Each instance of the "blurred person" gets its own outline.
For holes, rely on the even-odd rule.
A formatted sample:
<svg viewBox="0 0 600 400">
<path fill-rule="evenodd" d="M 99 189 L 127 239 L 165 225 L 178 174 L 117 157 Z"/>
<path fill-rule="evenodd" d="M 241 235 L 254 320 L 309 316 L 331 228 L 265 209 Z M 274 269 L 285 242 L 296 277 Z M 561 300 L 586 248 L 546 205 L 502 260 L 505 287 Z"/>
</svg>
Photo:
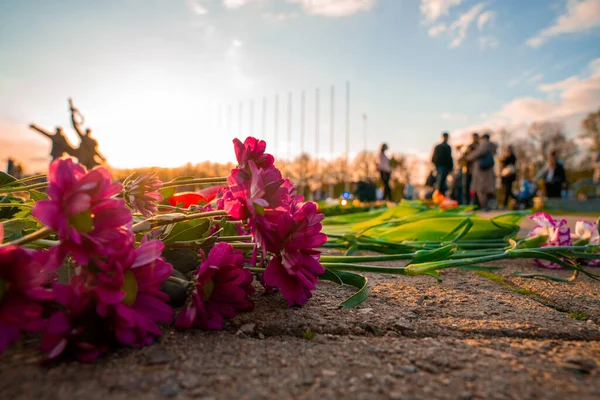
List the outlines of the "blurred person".
<svg viewBox="0 0 600 400">
<path fill-rule="evenodd" d="M 496 152 L 496 145 L 490 141 L 489 133 L 482 136 L 476 149 L 466 156 L 466 160 L 472 162 L 473 169 L 472 186 L 477 195 L 479 203 L 479 208 L 485 210 L 489 210 L 488 206 L 490 198 L 495 197 L 496 193 L 496 178 L 494 168 L 494 156 Z"/>
<path fill-rule="evenodd" d="M 385 152 L 389 149 L 386 143 L 383 143 L 380 148 L 378 168 L 383 186 L 384 190 L 382 198 L 385 200 L 392 201 L 392 193 L 391 188 L 389 184 L 390 179 L 392 170 L 390 160 Z"/>
<path fill-rule="evenodd" d="M 452 171 L 454 166 L 451 147 L 448 143 L 449 139 L 449 134 L 445 131 L 442 135 L 442 142 L 438 144 L 435 148 L 431 159 L 436 168 L 437 176 L 436 188 L 440 194 L 445 195 L 447 188 L 447 180 L 448 174 Z"/>
<path fill-rule="evenodd" d="M 515 197 L 513 193 L 513 183 L 517 180 L 516 167 L 516 157 L 512 145 L 509 145 L 505 148 L 503 156 L 500 161 L 501 173 L 501 181 L 503 189 L 503 198 L 502 207 L 507 210 L 509 199 L 510 199 Z"/>
<path fill-rule="evenodd" d="M 548 153 L 546 164 L 536 176 L 534 180 L 537 181 L 542 178 L 544 179 L 544 184 L 546 192 L 546 196 L 549 198 L 560 198 L 563 190 L 567 188 L 566 172 L 563 163 L 558 160 L 558 154 L 555 150 Z"/>
<path fill-rule="evenodd" d="M 479 144 L 480 138 L 479 133 L 475 132 L 472 135 L 472 141 L 467 147 L 460 160 L 464 160 L 463 165 L 463 200 L 464 204 L 472 204 L 479 205 L 476 194 L 474 196 L 472 200 L 471 196 L 472 183 L 473 167 L 473 161 L 468 161 L 467 156 L 473 152 Z"/>
</svg>

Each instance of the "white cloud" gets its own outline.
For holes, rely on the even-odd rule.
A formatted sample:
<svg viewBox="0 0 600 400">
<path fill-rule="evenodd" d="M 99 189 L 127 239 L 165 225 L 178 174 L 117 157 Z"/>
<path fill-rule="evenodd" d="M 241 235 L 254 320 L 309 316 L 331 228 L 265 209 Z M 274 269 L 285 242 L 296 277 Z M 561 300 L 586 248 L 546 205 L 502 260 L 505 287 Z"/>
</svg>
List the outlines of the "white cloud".
<svg viewBox="0 0 600 400">
<path fill-rule="evenodd" d="M 280 12 L 282 13 L 265 13 L 263 14 L 263 18 L 264 18 L 271 21 L 279 21 L 277 22 L 285 21 L 296 18 L 300 15 L 299 14 L 294 12 L 290 13 Z"/>
<path fill-rule="evenodd" d="M 453 22 L 450 26 L 449 30 L 454 37 L 450 43 L 448 47 L 452 48 L 460 46 L 466 37 L 466 34 L 470 25 L 474 21 L 484 8 L 484 3 L 478 3 L 466 12 L 460 15 L 458 19 Z"/>
<path fill-rule="evenodd" d="M 479 38 L 479 43 L 481 48 L 484 49 L 489 48 L 493 48 L 497 47 L 499 43 L 497 39 L 493 36 L 483 36 Z"/>
<path fill-rule="evenodd" d="M 369 11 L 375 4 L 376 0 L 287 0 L 290 2 L 300 4 L 302 8 L 307 14 L 314 15 L 318 15 L 330 17 L 342 17 L 351 15 L 361 11 Z"/>
<path fill-rule="evenodd" d="M 193 12 L 198 15 L 204 15 L 208 13 L 208 8 L 204 7 L 200 0 L 185 0 L 188 5 L 188 6 L 192 11 Z"/>
<path fill-rule="evenodd" d="M 428 31 L 429 36 L 433 37 L 437 37 L 438 36 L 447 30 L 447 26 L 445 24 L 441 23 L 442 24 L 438 24 L 431 27 Z"/>
<path fill-rule="evenodd" d="M 565 14 L 559 16 L 553 25 L 544 29 L 535 36 L 527 40 L 527 44 L 532 47 L 538 47 L 551 37 L 563 34 L 579 32 L 585 31 L 600 26 L 600 0 L 567 0 L 567 5 Z"/>
<path fill-rule="evenodd" d="M 508 86 L 511 87 L 518 86 L 516 85 L 526 83 L 529 84 L 539 82 L 544 76 L 540 73 L 536 73 L 536 69 L 530 69 L 523 72 L 520 76 L 509 81 Z"/>
<path fill-rule="evenodd" d="M 432 23 L 442 16 L 448 14 L 448 12 L 452 7 L 460 5 L 462 2 L 462 0 L 421 0 L 420 11 L 424 15 L 426 22 Z"/>
<path fill-rule="evenodd" d="M 461 120 L 463 121 L 468 119 L 468 116 L 465 114 L 454 113 L 450 113 L 446 112 L 441 114 L 441 118 L 447 120 Z"/>
<path fill-rule="evenodd" d="M 249 3 L 251 1 L 245 0 L 223 0 L 223 3 L 226 8 L 232 9 L 236 9 L 241 7 Z"/>
<path fill-rule="evenodd" d="M 480 14 L 477 23 L 479 31 L 482 31 L 486 24 L 491 23 L 491 22 L 495 17 L 495 12 L 491 11 L 488 10 Z"/>
<path fill-rule="evenodd" d="M 543 84 L 538 87 L 541 92 L 548 93 L 550 98 L 543 99 L 528 97 L 518 98 L 505 105 L 494 116 L 510 121 L 530 121 L 546 119 L 563 118 L 588 112 L 600 106 L 600 57 L 589 64 L 590 73 L 586 77 L 573 76 L 562 81 L 548 84 Z M 556 100 L 551 100 L 552 96 L 556 97 Z"/>
</svg>

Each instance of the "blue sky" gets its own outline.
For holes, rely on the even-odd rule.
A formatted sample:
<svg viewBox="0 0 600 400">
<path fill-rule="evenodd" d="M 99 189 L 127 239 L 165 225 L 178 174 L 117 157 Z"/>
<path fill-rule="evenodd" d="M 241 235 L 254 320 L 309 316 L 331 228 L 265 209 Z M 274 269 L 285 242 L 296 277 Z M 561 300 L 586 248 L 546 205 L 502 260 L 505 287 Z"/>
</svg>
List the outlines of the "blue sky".
<svg viewBox="0 0 600 400">
<path fill-rule="evenodd" d="M 209 159 L 222 162 L 233 159 L 231 138 L 252 133 L 262 137 L 262 103 L 267 97 L 267 125 L 265 137 L 278 157 L 300 152 L 300 92 L 306 90 L 306 151 L 315 150 L 314 89 L 320 88 L 319 155 L 330 157 L 330 86 L 335 85 L 334 153 L 340 155 L 345 146 L 344 83 L 351 82 L 350 149 L 353 154 L 363 148 L 362 113 L 368 114 L 368 149 L 375 150 L 383 140 L 389 143 L 392 152 L 427 154 L 443 130 L 458 133 L 479 128 L 504 126 L 516 129 L 536 119 L 564 119 L 573 136 L 580 117 L 600 106 L 600 0 L 202 0 L 3 0 L 0 4 L 0 159 L 13 154 L 27 165 L 40 165 L 49 149 L 48 141 L 26 128 L 31 121 L 51 129 L 57 125 L 68 126 L 67 98 L 72 96 L 99 140 L 101 150 L 115 167 L 154 165 L 173 166 Z M 279 94 L 279 136 L 274 149 L 274 95 Z M 288 93 L 292 93 L 292 142 L 287 141 Z M 254 124 L 250 126 L 250 101 L 254 101 Z M 241 132 L 238 119 L 239 102 L 243 102 Z M 231 107 L 232 119 L 229 128 L 225 116 Z"/>
</svg>

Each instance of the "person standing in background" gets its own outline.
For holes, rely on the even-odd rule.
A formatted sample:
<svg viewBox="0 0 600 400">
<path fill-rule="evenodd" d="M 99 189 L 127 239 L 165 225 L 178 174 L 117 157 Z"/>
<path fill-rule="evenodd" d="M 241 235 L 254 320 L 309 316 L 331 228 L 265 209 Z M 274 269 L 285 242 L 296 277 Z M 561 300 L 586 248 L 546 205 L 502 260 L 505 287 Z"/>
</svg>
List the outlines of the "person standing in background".
<svg viewBox="0 0 600 400">
<path fill-rule="evenodd" d="M 516 158 L 513 149 L 512 144 L 506 147 L 503 157 L 500 161 L 501 173 L 501 181 L 504 193 L 502 205 L 504 209 L 508 208 L 508 203 L 510 198 L 514 198 L 514 195 L 512 191 L 512 187 L 517 178 L 516 171 Z"/>
<path fill-rule="evenodd" d="M 435 166 L 437 174 L 437 179 L 436 188 L 438 192 L 445 195 L 447 188 L 447 179 L 448 175 L 453 169 L 454 163 L 453 165 L 452 151 L 451 147 L 448 143 L 449 137 L 449 133 L 445 132 L 442 135 L 442 142 L 435 147 L 433 152 L 432 161 Z"/>
<path fill-rule="evenodd" d="M 566 173 L 564 166 L 558 159 L 558 155 L 556 151 L 551 151 L 548 155 L 546 165 L 535 177 L 534 181 L 537 181 L 543 177 L 547 198 L 561 198 L 562 190 L 566 188 L 567 184 Z"/>
<path fill-rule="evenodd" d="M 464 165 L 463 170 L 463 200 L 464 204 L 471 204 L 471 196 L 470 192 L 472 188 L 473 161 L 466 161 Z M 479 144 L 479 135 L 476 131 L 472 135 L 472 141 L 467 148 L 464 153 L 462 157 L 466 160 L 466 157 L 476 149 Z M 476 194 L 475 195 L 473 204 L 479 205 Z"/>
<path fill-rule="evenodd" d="M 473 189 L 476 191 L 481 210 L 488 210 L 488 202 L 490 198 L 495 196 L 496 190 L 496 178 L 494 170 L 494 155 L 496 152 L 496 145 L 490 141 L 490 136 L 485 134 L 476 149 L 467 156 L 467 161 L 472 161 L 473 169 L 473 178 L 472 183 Z"/>
<path fill-rule="evenodd" d="M 391 188 L 389 184 L 390 179 L 392 170 L 390 160 L 385 153 L 387 151 L 388 147 L 386 143 L 382 143 L 380 150 L 378 169 L 380 173 L 381 180 L 384 187 L 383 199 L 385 200 L 392 201 L 392 195 Z"/>
</svg>

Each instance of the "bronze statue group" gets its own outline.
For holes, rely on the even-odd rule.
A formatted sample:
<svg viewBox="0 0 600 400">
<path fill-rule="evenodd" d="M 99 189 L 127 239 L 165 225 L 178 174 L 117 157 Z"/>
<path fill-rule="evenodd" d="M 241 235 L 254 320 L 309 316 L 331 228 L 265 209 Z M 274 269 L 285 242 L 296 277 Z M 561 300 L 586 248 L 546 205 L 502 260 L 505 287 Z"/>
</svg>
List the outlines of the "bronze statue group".
<svg viewBox="0 0 600 400">
<path fill-rule="evenodd" d="M 50 139 L 52 147 L 50 153 L 53 160 L 61 157 L 66 154 L 78 159 L 79 163 L 89 169 L 101 164 L 107 160 L 98 150 L 98 143 L 91 135 L 91 129 L 85 129 L 81 127 L 84 123 L 84 118 L 78 109 L 74 107 L 72 100 L 69 98 L 69 106 L 71 114 L 71 119 L 73 128 L 79 136 L 80 142 L 79 147 L 75 148 L 71 146 L 65 135 L 62 127 L 56 127 L 55 132 L 52 133 L 34 124 L 30 124 L 30 128 L 44 135 Z"/>
</svg>

